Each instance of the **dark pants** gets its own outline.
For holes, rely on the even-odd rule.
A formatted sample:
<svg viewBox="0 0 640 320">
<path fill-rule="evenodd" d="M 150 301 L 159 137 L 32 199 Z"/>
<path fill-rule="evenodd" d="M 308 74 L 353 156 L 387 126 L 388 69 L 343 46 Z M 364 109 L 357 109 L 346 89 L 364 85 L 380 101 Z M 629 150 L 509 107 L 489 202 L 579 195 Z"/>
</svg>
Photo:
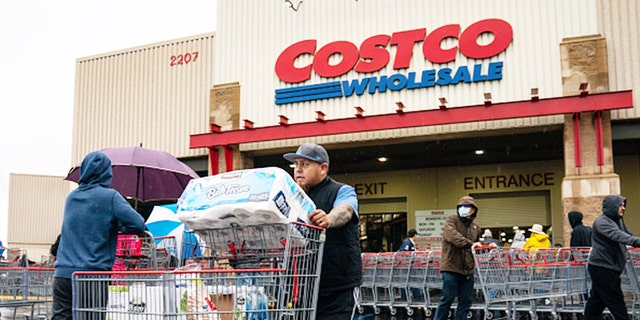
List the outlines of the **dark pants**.
<svg viewBox="0 0 640 320">
<path fill-rule="evenodd" d="M 52 289 L 53 293 L 53 305 L 52 309 L 53 313 L 52 320 L 72 320 L 72 283 L 71 279 L 60 278 L 56 277 L 53 281 Z"/>
<path fill-rule="evenodd" d="M 586 320 L 600 319 L 605 308 L 607 307 L 616 320 L 625 319 L 629 319 L 627 308 L 625 304 L 624 297 L 621 287 L 621 283 L 620 274 L 610 269 L 589 265 L 588 270 L 592 283 L 591 291 L 585 307 L 584 314 Z"/>
<path fill-rule="evenodd" d="M 351 320 L 355 305 L 354 288 L 350 288 L 341 291 L 333 292 L 329 294 L 320 294 L 318 298 L 317 312 L 316 319 L 319 320 Z"/>
<path fill-rule="evenodd" d="M 443 286 L 440 300 L 434 316 L 434 320 L 447 320 L 450 308 L 456 297 L 458 298 L 458 305 L 456 309 L 455 320 L 466 320 L 473 300 L 473 295 L 474 277 L 450 272 L 442 272 Z"/>
<path fill-rule="evenodd" d="M 82 281 L 78 282 L 74 293 L 72 279 L 61 278 L 55 277 L 52 285 L 53 293 L 53 315 L 52 320 L 72 320 L 74 312 L 72 307 L 76 306 L 78 310 L 75 313 L 77 320 L 101 320 L 105 319 L 108 294 L 108 282 L 101 278 L 96 278 L 96 281 Z"/>
</svg>

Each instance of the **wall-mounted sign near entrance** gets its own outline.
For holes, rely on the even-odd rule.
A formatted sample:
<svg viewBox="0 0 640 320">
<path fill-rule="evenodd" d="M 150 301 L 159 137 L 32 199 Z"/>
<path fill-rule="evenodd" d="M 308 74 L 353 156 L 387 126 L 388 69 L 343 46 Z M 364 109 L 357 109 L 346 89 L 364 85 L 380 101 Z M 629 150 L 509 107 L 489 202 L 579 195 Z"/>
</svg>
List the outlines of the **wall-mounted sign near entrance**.
<svg viewBox="0 0 640 320">
<path fill-rule="evenodd" d="M 460 24 L 445 25 L 428 33 L 426 28 L 396 32 L 391 35 L 375 35 L 366 39 L 358 46 L 348 41 L 337 41 L 326 44 L 317 50 L 317 39 L 304 40 L 293 44 L 284 50 L 276 60 L 275 69 L 276 74 L 281 81 L 294 84 L 310 80 L 312 73 L 324 78 L 335 78 L 351 72 L 366 74 L 381 71 L 393 60 L 393 70 L 409 69 L 416 44 L 422 43 L 422 54 L 425 60 L 435 64 L 454 62 L 460 54 L 468 58 L 480 60 L 496 56 L 506 50 L 513 40 L 513 29 L 509 23 L 500 19 L 486 19 L 475 22 L 462 31 Z M 394 91 L 477 82 L 498 80 L 502 79 L 503 61 L 494 61 L 486 65 L 479 63 L 470 66 L 464 65 L 453 68 L 448 67 L 428 69 L 421 72 L 398 73 L 357 79 L 291 87 L 275 90 L 275 104 L 284 104 L 345 96 L 381 93 L 389 90 Z M 296 66 L 297 59 L 304 56 L 313 56 L 312 63 L 302 66 Z M 458 40 L 458 45 L 448 48 L 442 48 L 443 40 L 452 38 Z M 478 43 L 478 39 L 485 33 L 493 34 L 493 40 L 487 44 Z M 335 56 L 342 58 L 334 65 L 331 60 Z M 391 57 L 391 52 L 395 52 L 395 56 Z M 396 50 L 389 50 L 392 45 Z"/>
<path fill-rule="evenodd" d="M 434 241 L 442 241 L 442 233 L 445 217 L 456 214 L 456 209 L 435 209 L 433 210 L 415 210 L 416 229 L 421 238 L 429 242 Z"/>
</svg>

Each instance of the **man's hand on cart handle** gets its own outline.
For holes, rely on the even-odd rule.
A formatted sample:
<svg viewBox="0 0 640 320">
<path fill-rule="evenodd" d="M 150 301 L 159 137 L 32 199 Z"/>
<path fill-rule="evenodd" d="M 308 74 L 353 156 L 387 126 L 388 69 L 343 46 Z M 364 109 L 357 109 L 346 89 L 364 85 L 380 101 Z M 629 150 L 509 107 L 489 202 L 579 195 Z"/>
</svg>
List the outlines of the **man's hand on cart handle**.
<svg viewBox="0 0 640 320">
<path fill-rule="evenodd" d="M 331 218 L 329 216 L 324 210 L 319 209 L 315 209 L 309 214 L 309 218 L 311 222 L 318 226 L 325 228 L 329 228 L 332 224 Z"/>
</svg>

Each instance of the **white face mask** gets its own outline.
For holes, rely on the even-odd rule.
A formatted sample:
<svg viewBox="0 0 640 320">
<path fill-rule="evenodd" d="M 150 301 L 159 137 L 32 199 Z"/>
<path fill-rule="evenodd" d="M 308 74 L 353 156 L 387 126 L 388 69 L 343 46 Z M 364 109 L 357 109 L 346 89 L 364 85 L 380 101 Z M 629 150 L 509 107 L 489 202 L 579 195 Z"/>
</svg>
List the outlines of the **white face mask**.
<svg viewBox="0 0 640 320">
<path fill-rule="evenodd" d="M 459 206 L 457 210 L 459 216 L 465 218 L 469 216 L 471 211 L 471 207 L 469 206 Z"/>
</svg>

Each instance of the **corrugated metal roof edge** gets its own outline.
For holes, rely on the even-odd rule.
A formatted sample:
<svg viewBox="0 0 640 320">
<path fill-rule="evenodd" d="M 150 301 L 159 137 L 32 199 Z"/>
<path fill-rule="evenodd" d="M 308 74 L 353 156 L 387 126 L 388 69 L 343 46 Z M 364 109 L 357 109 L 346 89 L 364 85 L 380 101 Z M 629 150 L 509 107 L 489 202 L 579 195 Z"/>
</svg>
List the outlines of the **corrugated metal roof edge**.
<svg viewBox="0 0 640 320">
<path fill-rule="evenodd" d="M 116 55 L 125 54 L 142 50 L 153 49 L 167 45 L 171 45 L 176 43 L 188 41 L 192 41 L 198 39 L 204 39 L 210 37 L 215 37 L 215 32 L 208 33 L 204 33 L 165 41 L 143 45 L 119 50 L 100 54 L 83 57 L 76 59 L 76 63 L 82 63 L 97 59 L 110 57 Z"/>
</svg>

